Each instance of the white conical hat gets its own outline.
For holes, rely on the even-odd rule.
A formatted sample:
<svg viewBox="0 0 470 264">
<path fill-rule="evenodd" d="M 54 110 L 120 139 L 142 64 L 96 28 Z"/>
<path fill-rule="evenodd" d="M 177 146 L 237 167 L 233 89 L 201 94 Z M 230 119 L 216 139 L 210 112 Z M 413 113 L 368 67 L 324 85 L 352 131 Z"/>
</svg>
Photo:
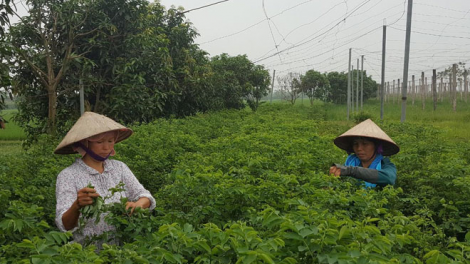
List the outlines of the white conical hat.
<svg viewBox="0 0 470 264">
<path fill-rule="evenodd" d="M 114 131 L 118 131 L 118 137 L 116 143 L 128 138 L 133 132 L 132 130 L 124 126 L 105 116 L 96 113 L 90 112 L 85 112 L 76 122 L 54 151 L 55 154 L 70 154 L 77 153 L 73 148 L 72 144 L 87 138 L 106 132 Z"/>
<path fill-rule="evenodd" d="M 390 156 L 395 154 L 399 152 L 399 146 L 378 126 L 370 119 L 366 119 L 368 120 L 363 121 L 336 138 L 333 143 L 338 147 L 351 153 L 353 152 L 352 141 L 357 137 L 366 137 L 382 141 L 381 142 L 383 147 L 383 156 Z"/>
</svg>

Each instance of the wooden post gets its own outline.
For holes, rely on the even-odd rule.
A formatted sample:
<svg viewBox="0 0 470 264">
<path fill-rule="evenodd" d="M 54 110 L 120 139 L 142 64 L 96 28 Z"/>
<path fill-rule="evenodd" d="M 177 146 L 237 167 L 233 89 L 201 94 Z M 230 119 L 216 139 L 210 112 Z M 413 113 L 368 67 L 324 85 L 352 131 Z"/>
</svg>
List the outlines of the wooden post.
<svg viewBox="0 0 470 264">
<path fill-rule="evenodd" d="M 422 72 L 421 77 L 421 95 L 422 105 L 422 109 L 425 110 L 425 97 L 424 80 L 425 82 L 424 72 Z"/>
<path fill-rule="evenodd" d="M 443 99 L 444 99 L 445 96 L 446 98 L 447 86 L 447 82 L 444 83 Z"/>
<path fill-rule="evenodd" d="M 443 93 L 444 85 L 443 81 L 443 77 L 441 75 L 440 82 L 440 88 L 439 93 L 440 93 L 439 97 L 440 95 L 440 101 L 443 102 L 443 96 L 444 98 Z"/>
<path fill-rule="evenodd" d="M 433 103 L 434 103 L 433 107 L 434 111 L 436 111 L 437 105 L 437 86 L 436 88 L 437 82 L 437 78 L 436 69 L 433 69 L 432 85 L 433 97 Z"/>
<path fill-rule="evenodd" d="M 459 89 L 461 100 L 463 100 L 463 91 L 462 86 L 463 88 L 462 84 L 462 80 L 460 77 L 459 82 Z"/>
<path fill-rule="evenodd" d="M 425 97 L 426 99 L 429 95 L 429 88 L 427 80 L 427 77 L 425 77 L 425 87 L 424 85 L 425 89 Z"/>
<path fill-rule="evenodd" d="M 385 98 L 386 100 L 384 101 L 388 102 L 388 97 L 390 96 L 388 96 L 390 92 L 390 82 L 387 82 L 387 89 L 385 90 L 387 90 L 385 94 Z"/>
<path fill-rule="evenodd" d="M 357 59 L 356 77 L 356 111 L 359 112 L 359 59 Z"/>
<path fill-rule="evenodd" d="M 400 79 L 398 79 L 397 84 L 397 104 L 398 104 L 400 100 L 399 99 L 401 89 L 400 88 Z"/>
<path fill-rule="evenodd" d="M 412 105 L 414 105 L 416 94 L 415 79 L 415 75 L 412 75 L 412 87 L 411 85 L 412 89 L 413 96 L 412 99 Z"/>
<path fill-rule="evenodd" d="M 350 100 L 351 80 L 351 56 L 352 50 L 350 47 L 349 51 L 349 55 L 348 70 L 348 76 L 347 93 L 347 120 L 349 120 L 350 114 Z"/>
<path fill-rule="evenodd" d="M 351 69 L 351 108 L 353 114 L 354 112 L 354 108 L 355 110 L 354 105 L 354 75 L 353 70 L 354 72 L 354 67 L 352 64 Z"/>
<path fill-rule="evenodd" d="M 448 95 L 451 103 L 452 105 L 452 73 L 449 73 L 449 77 L 448 90 Z"/>
</svg>

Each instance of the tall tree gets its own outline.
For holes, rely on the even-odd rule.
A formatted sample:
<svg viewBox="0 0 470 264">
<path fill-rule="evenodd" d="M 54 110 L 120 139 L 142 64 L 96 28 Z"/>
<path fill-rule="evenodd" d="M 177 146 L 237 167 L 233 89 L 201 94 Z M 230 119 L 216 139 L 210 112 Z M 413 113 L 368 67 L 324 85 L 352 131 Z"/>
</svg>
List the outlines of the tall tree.
<svg viewBox="0 0 470 264">
<path fill-rule="evenodd" d="M 76 119 L 79 114 L 78 82 L 83 82 L 85 89 L 86 109 L 105 114 L 124 123 L 147 122 L 162 116 L 182 116 L 213 109 L 213 100 L 206 100 L 213 95 L 208 80 L 212 73 L 207 54 L 192 42 L 197 34 L 191 24 L 185 21 L 181 10 L 171 9 L 167 10 L 157 2 L 151 4 L 145 0 L 75 0 L 63 2 L 47 0 L 38 3 L 31 1 L 30 6 L 33 13 L 26 17 L 12 32 L 12 40 L 22 45 L 18 48 L 17 63 L 13 64 L 17 92 L 21 96 L 19 113 L 16 117 L 31 135 L 54 130 L 53 127 L 58 127 L 60 133 L 67 130 L 70 120 Z M 53 121 L 50 116 L 57 117 Z"/>
<path fill-rule="evenodd" d="M 346 103 L 347 93 L 347 73 L 341 72 L 330 72 L 326 75 L 330 85 L 328 95 L 328 101 L 335 103 Z M 364 100 L 371 98 L 376 97 L 377 89 L 377 82 L 373 80 L 371 76 L 367 76 L 366 72 L 364 72 L 363 87 L 364 96 Z M 355 71 L 354 69 L 353 74 L 356 74 Z"/>
<path fill-rule="evenodd" d="M 311 106 L 313 105 L 314 99 L 317 98 L 323 101 L 327 100 L 329 92 L 328 85 L 329 87 L 329 81 L 325 74 L 312 70 L 310 70 L 305 73 L 305 75 L 301 76 L 301 88 L 302 92 L 306 94 L 309 98 Z"/>
<path fill-rule="evenodd" d="M 14 10 L 15 6 L 13 1 L 8 0 L 1 0 L 0 5 L 0 111 L 5 108 L 5 97 L 10 96 L 11 98 L 11 93 L 10 89 L 11 79 L 9 73 L 8 63 L 6 63 L 11 56 L 11 51 L 10 46 L 6 43 L 5 38 L 5 32 L 6 27 L 10 25 L 10 16 L 14 15 Z"/>
<path fill-rule="evenodd" d="M 297 73 L 290 72 L 286 75 L 277 77 L 277 80 L 279 85 L 281 89 L 281 92 L 283 96 L 283 99 L 289 101 L 293 106 L 302 91 L 301 80 L 301 75 Z"/>
<path fill-rule="evenodd" d="M 341 72 L 330 72 L 326 75 L 330 85 L 330 92 L 327 94 L 329 95 L 328 100 L 334 103 L 339 104 L 346 103 L 347 99 L 347 88 L 348 78 L 347 73 Z"/>
<path fill-rule="evenodd" d="M 259 65 L 254 65 L 252 69 L 252 73 L 250 75 L 249 85 L 250 85 L 246 99 L 248 104 L 253 111 L 257 110 L 260 104 L 260 101 L 262 97 L 267 95 L 269 90 L 270 81 L 270 77 L 269 73 L 263 66 Z"/>
<path fill-rule="evenodd" d="M 16 12 L 13 10 L 17 8 L 16 7 L 13 1 L 9 0 L 1 0 L 0 5 L 0 37 L 3 37 L 5 34 L 5 28 L 10 25 L 10 16 L 11 16 Z"/>
<path fill-rule="evenodd" d="M 269 72 L 261 66 L 253 64 L 247 57 L 246 55 L 240 55 L 231 57 L 227 54 L 222 54 L 212 58 L 211 63 L 213 74 L 211 81 L 214 90 L 222 103 L 219 107 L 228 108 L 232 108 L 239 109 L 245 107 L 244 99 L 246 99 L 251 108 L 254 110 L 258 107 L 260 98 L 268 93 L 267 92 L 269 85 Z"/>
<path fill-rule="evenodd" d="M 95 1 L 87 0 L 75 0 L 63 1 L 51 0 L 35 1 L 27 0 L 29 14 L 21 18 L 18 24 L 10 28 L 10 41 L 14 47 L 15 57 L 13 64 L 13 72 L 16 92 L 23 95 L 36 97 L 35 99 L 45 96 L 48 100 L 47 111 L 47 121 L 43 129 L 50 133 L 55 133 L 56 128 L 58 96 L 65 91 L 60 91 L 60 84 L 66 78 L 68 71 L 74 62 L 83 57 L 87 51 L 77 54 L 77 42 L 100 28 L 84 30 L 83 26 L 90 12 L 96 11 Z M 28 116 L 20 115 L 23 113 L 29 116 L 29 113 L 20 112 L 19 119 L 26 123 L 31 120 Z M 23 105 L 25 105 L 29 100 L 23 96 Z"/>
</svg>

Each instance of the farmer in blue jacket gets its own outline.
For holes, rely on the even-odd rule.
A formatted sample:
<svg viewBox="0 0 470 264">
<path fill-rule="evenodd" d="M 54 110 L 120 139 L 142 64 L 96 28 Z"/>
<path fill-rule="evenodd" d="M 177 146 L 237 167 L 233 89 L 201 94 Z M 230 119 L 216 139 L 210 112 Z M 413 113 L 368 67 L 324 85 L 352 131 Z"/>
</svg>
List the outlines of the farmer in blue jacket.
<svg viewBox="0 0 470 264">
<path fill-rule="evenodd" d="M 369 119 L 355 126 L 335 139 L 334 144 L 338 147 L 348 152 L 348 156 L 344 165 L 338 164 L 333 164 L 330 168 L 330 174 L 343 177 L 352 177 L 365 182 L 366 187 L 372 188 L 378 186 L 394 185 L 397 178 L 397 171 L 395 166 L 389 159 L 383 156 L 390 156 L 399 152 L 399 146 L 381 129 L 371 120 Z"/>
</svg>

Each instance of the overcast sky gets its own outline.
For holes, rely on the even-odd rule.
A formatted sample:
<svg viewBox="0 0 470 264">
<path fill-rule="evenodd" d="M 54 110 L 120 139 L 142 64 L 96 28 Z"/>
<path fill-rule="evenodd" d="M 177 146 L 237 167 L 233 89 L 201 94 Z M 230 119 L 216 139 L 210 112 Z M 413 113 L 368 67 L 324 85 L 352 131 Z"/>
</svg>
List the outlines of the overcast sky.
<svg viewBox="0 0 470 264">
<path fill-rule="evenodd" d="M 231 0 L 188 12 L 185 17 L 191 22 L 200 35 L 195 42 L 212 56 L 227 53 L 232 56 L 246 54 L 251 61 L 264 65 L 271 72 L 276 69 L 276 76 L 284 75 L 289 72 L 304 73 L 311 68 L 321 72 L 340 71 L 347 71 L 349 48 L 352 48 L 352 65 L 357 68 L 357 59 L 364 55 L 364 70 L 380 83 L 381 76 L 383 24 L 387 25 L 386 58 L 386 81 L 403 78 L 406 21 L 408 2 L 403 0 L 253 0 Z M 422 70 L 429 77 L 434 69 L 441 71 L 454 63 L 463 62 L 470 63 L 470 0 L 413 0 L 409 75 L 421 75 Z M 172 6 L 182 6 L 186 11 L 219 2 L 221 0 L 161 0 L 160 3 L 168 8 Z"/>
</svg>

